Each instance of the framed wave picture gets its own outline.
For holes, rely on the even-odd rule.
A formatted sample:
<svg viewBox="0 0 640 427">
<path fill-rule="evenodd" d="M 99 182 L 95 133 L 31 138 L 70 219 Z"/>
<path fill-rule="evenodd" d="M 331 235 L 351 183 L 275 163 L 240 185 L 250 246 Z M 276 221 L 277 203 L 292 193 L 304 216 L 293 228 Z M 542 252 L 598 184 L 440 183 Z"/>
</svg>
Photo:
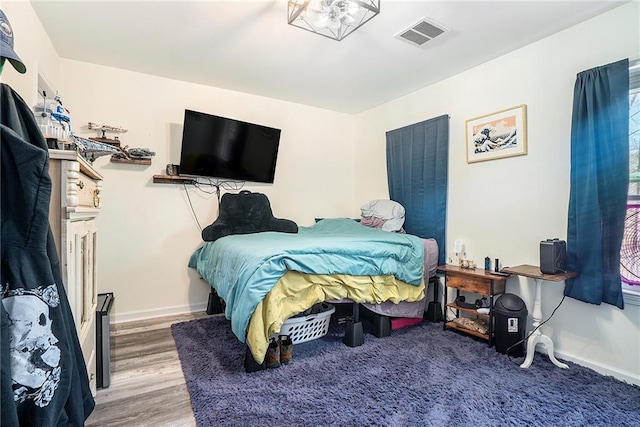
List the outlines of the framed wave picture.
<svg viewBox="0 0 640 427">
<path fill-rule="evenodd" d="M 466 120 L 466 143 L 467 163 L 471 163 L 527 154 L 526 119 L 526 105 L 523 104 L 472 119 Z"/>
</svg>

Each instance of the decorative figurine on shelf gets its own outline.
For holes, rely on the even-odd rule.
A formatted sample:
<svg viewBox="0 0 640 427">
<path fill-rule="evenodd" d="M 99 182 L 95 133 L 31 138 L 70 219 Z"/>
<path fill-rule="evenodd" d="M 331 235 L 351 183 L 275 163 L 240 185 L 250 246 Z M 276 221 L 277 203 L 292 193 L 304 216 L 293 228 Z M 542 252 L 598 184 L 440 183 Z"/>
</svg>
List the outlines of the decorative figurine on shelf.
<svg viewBox="0 0 640 427">
<path fill-rule="evenodd" d="M 93 122 L 89 122 L 87 127 L 91 130 L 97 130 L 101 132 L 101 137 L 94 137 L 88 138 L 94 141 L 107 144 L 112 145 L 116 147 L 120 147 L 120 140 L 116 135 L 113 139 L 107 138 L 106 134 L 107 132 L 120 133 L 126 133 L 127 129 L 118 126 L 114 126 L 105 124 L 100 124 Z"/>
<path fill-rule="evenodd" d="M 114 153 L 112 157 L 114 158 L 130 160 L 150 160 L 156 153 L 147 148 L 130 148 L 129 150 L 127 145 L 118 152 L 119 153 Z"/>
<path fill-rule="evenodd" d="M 91 163 L 99 157 L 107 155 L 113 155 L 121 152 L 120 149 L 111 145 L 98 142 L 71 134 L 71 139 L 80 154 Z"/>
</svg>

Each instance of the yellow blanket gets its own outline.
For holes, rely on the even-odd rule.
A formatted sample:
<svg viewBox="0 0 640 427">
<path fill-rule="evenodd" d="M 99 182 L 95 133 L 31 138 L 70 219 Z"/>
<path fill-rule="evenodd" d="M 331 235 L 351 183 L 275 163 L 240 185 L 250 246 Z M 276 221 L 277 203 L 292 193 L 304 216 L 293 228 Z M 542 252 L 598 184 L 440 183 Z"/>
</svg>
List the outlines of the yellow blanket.
<svg viewBox="0 0 640 427">
<path fill-rule="evenodd" d="M 267 350 L 269 335 L 278 333 L 284 321 L 290 317 L 306 310 L 315 304 L 326 300 L 347 298 L 358 303 L 379 303 L 387 301 L 398 303 L 402 301 L 413 302 L 423 299 L 425 286 L 424 281 L 418 286 L 411 285 L 396 279 L 393 275 L 367 276 L 333 275 L 315 275 L 305 274 L 293 271 L 288 271 L 257 306 L 252 316 L 248 327 L 246 341 L 255 360 L 259 363 L 263 362 Z"/>
</svg>

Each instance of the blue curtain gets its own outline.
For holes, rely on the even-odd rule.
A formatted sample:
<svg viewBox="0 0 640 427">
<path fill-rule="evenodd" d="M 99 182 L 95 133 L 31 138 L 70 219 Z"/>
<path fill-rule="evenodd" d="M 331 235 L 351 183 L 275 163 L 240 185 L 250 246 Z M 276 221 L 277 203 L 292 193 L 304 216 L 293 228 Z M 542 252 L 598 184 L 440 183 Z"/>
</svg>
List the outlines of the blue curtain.
<svg viewBox="0 0 640 427">
<path fill-rule="evenodd" d="M 444 115 L 432 119 L 387 132 L 387 162 L 388 182 L 390 199 L 402 204 L 406 211 L 404 227 L 407 233 L 426 238 L 435 238 L 439 247 L 439 264 L 445 264 L 446 211 L 448 167 L 449 117 Z"/>
<path fill-rule="evenodd" d="M 592 304 L 608 303 L 623 309 L 620 270 L 620 250 L 623 236 L 629 177 L 629 80 L 628 59 L 578 73 L 574 89 L 573 113 L 571 135 L 571 164 L 567 246 L 567 270 L 580 272 L 579 276 L 566 282 L 565 295 Z"/>
</svg>

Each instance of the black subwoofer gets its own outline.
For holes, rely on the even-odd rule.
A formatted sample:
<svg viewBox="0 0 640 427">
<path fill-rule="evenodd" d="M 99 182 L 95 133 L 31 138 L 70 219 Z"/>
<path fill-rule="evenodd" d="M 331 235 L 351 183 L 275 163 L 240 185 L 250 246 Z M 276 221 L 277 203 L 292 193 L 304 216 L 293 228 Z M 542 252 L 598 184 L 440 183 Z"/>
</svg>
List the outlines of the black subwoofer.
<svg viewBox="0 0 640 427">
<path fill-rule="evenodd" d="M 540 242 L 540 271 L 544 274 L 556 274 L 566 272 L 566 243 L 564 240 L 554 239 L 549 239 Z"/>
</svg>

